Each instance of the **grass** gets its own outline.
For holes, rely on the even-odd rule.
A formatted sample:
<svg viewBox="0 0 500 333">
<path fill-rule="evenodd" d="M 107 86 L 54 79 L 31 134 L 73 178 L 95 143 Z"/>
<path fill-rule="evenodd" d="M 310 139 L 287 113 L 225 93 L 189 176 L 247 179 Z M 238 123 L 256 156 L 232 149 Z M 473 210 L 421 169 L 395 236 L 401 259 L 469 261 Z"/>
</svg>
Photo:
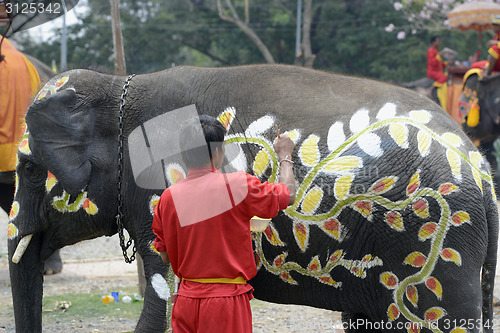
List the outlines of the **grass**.
<svg viewBox="0 0 500 333">
<path fill-rule="evenodd" d="M 122 296 L 128 295 L 134 300 L 133 294 L 138 290 L 134 287 L 129 288 L 124 288 L 120 293 L 120 302 L 116 302 L 105 304 L 101 301 L 101 294 L 66 294 L 51 296 L 47 296 L 43 298 L 43 320 L 46 321 L 68 322 L 76 320 L 81 320 L 86 321 L 93 318 L 100 318 L 115 317 L 130 319 L 135 319 L 139 318 L 143 304 L 142 300 L 124 304 L 121 300 Z"/>
</svg>

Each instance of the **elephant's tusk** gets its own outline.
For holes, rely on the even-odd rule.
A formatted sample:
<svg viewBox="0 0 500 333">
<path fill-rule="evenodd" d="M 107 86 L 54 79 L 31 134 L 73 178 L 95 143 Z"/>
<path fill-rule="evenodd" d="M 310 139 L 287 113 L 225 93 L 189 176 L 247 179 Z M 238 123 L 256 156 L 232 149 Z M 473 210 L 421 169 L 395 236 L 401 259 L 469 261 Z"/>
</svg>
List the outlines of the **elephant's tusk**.
<svg viewBox="0 0 500 333">
<path fill-rule="evenodd" d="M 17 264 L 21 259 L 27 248 L 30 242 L 33 235 L 34 234 L 29 234 L 21 239 L 19 242 L 17 247 L 12 257 L 12 262 Z"/>
</svg>

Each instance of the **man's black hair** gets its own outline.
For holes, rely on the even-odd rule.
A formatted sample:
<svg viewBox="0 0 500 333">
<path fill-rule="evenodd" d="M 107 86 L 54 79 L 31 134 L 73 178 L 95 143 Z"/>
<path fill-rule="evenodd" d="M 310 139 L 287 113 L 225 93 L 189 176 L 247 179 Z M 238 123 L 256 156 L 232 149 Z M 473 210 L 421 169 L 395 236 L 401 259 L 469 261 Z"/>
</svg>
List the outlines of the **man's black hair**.
<svg viewBox="0 0 500 333">
<path fill-rule="evenodd" d="M 216 148 L 222 149 L 226 132 L 226 128 L 215 118 L 204 114 L 196 118 L 190 120 L 183 125 L 180 134 L 180 147 L 182 151 L 182 158 L 188 169 L 193 168 L 199 168 L 209 165 L 212 153 Z M 204 137 L 207 146 L 200 146 L 193 148 L 194 142 L 199 142 L 200 137 Z"/>
<path fill-rule="evenodd" d="M 439 37 L 438 35 L 434 35 L 430 38 L 430 42 L 431 44 L 435 42 Z"/>
</svg>

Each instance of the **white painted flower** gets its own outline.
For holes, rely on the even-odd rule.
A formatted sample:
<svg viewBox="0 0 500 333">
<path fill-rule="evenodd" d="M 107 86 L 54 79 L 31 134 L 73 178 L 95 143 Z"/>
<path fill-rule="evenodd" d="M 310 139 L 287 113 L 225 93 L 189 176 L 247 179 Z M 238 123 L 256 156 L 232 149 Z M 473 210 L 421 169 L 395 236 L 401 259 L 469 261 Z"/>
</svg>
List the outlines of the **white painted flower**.
<svg viewBox="0 0 500 333">
<path fill-rule="evenodd" d="M 327 140 L 328 150 L 333 151 L 339 147 L 340 145 L 344 143 L 346 139 L 343 128 L 343 123 L 338 121 L 333 124 L 330 128 L 328 133 Z"/>
<path fill-rule="evenodd" d="M 369 126 L 369 111 L 366 109 L 360 109 L 351 117 L 350 122 L 350 129 L 353 134 L 356 134 L 360 132 Z"/>
</svg>

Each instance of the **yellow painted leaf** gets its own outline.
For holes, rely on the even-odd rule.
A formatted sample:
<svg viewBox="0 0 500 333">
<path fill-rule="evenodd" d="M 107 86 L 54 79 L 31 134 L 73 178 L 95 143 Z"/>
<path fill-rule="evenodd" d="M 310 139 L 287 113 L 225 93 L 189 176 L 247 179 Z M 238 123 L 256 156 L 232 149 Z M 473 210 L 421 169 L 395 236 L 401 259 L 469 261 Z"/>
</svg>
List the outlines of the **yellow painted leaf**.
<svg viewBox="0 0 500 333">
<path fill-rule="evenodd" d="M 467 333 L 467 330 L 461 327 L 458 327 L 454 328 L 454 329 L 449 332 L 451 333 Z"/>
<path fill-rule="evenodd" d="M 62 87 L 65 83 L 66 84 L 69 79 L 69 77 L 67 76 L 60 78 L 55 84 L 54 86 L 57 88 L 58 88 Z"/>
<path fill-rule="evenodd" d="M 453 262 L 459 266 L 461 266 L 462 260 L 461 262 L 461 257 L 459 253 L 457 251 L 450 248 L 446 248 L 442 250 L 441 254 L 441 258 L 446 261 Z"/>
<path fill-rule="evenodd" d="M 280 278 L 286 282 L 287 282 L 293 285 L 297 285 L 297 282 L 290 276 L 289 272 L 285 271 L 280 274 Z"/>
<path fill-rule="evenodd" d="M 419 171 L 418 171 L 414 174 L 413 174 L 407 187 L 406 191 L 408 196 L 414 193 L 419 187 L 420 186 Z"/>
<path fill-rule="evenodd" d="M 14 224 L 10 223 L 9 223 L 7 227 L 7 237 L 8 239 L 12 239 L 16 237 L 18 235 L 18 231 L 17 227 Z"/>
<path fill-rule="evenodd" d="M 408 147 L 408 143 L 407 139 L 408 135 L 408 130 L 406 126 L 400 123 L 391 123 L 389 127 L 389 132 L 394 141 L 401 147 L 406 148 Z"/>
<path fill-rule="evenodd" d="M 282 266 L 285 262 L 286 257 L 285 253 L 282 253 L 274 259 L 273 264 L 274 266 L 278 268 Z"/>
<path fill-rule="evenodd" d="M 92 215 L 93 215 L 97 214 L 98 210 L 97 206 L 90 200 L 88 199 L 89 198 L 85 199 L 83 203 L 83 207 L 87 213 L 87 214 Z"/>
<path fill-rule="evenodd" d="M 321 227 L 328 235 L 332 236 L 335 240 L 340 240 L 341 233 L 342 227 L 338 220 L 332 218 L 332 219 L 329 220 L 323 223 Z"/>
<path fill-rule="evenodd" d="M 330 257 L 329 262 L 336 262 L 340 260 L 342 258 L 343 254 L 343 250 L 336 250 L 332 256 Z"/>
<path fill-rule="evenodd" d="M 460 175 L 461 164 L 461 160 L 458 154 L 450 149 L 448 149 L 446 153 L 447 158 L 449 164 L 451 168 L 452 174 L 456 176 Z"/>
<path fill-rule="evenodd" d="M 390 211 L 385 214 L 385 222 L 392 228 L 398 231 L 404 231 L 404 226 L 402 217 L 400 213 L 396 211 Z"/>
<path fill-rule="evenodd" d="M 394 303 L 392 303 L 388 308 L 387 312 L 388 318 L 392 321 L 397 320 L 400 314 L 400 313 L 398 308 L 396 304 Z"/>
<path fill-rule="evenodd" d="M 159 254 L 159 252 L 154 245 L 154 242 L 151 242 L 150 244 L 150 248 L 152 251 L 153 252 L 157 254 Z"/>
<path fill-rule="evenodd" d="M 254 173 L 258 176 L 261 176 L 265 171 L 268 168 L 270 159 L 268 154 L 266 151 L 262 150 L 256 155 L 254 163 L 253 168 Z"/>
<path fill-rule="evenodd" d="M 301 250 L 304 251 L 307 249 L 309 236 L 309 227 L 306 225 L 302 223 L 294 223 L 294 225 L 293 229 L 295 238 Z"/>
<path fill-rule="evenodd" d="M 421 198 L 415 202 L 412 206 L 412 208 L 416 215 L 417 215 L 422 218 L 428 218 L 429 216 L 429 206 L 428 202 L 425 198 Z"/>
<path fill-rule="evenodd" d="M 272 245 L 284 246 L 284 244 L 279 237 L 279 236 L 276 229 L 270 224 L 269 224 L 267 228 L 264 230 L 264 234 L 268 240 Z"/>
<path fill-rule="evenodd" d="M 326 172 L 336 172 L 347 171 L 355 168 L 362 167 L 362 160 L 360 157 L 354 156 L 344 156 L 332 160 L 324 166 L 323 170 Z"/>
<path fill-rule="evenodd" d="M 323 198 L 323 193 L 322 189 L 318 187 L 315 187 L 312 189 L 306 194 L 302 203 L 302 211 L 306 214 L 312 214 L 319 206 L 321 202 L 322 196 Z"/>
<path fill-rule="evenodd" d="M 418 234 L 419 240 L 424 241 L 430 238 L 432 238 L 438 226 L 436 223 L 432 222 L 428 222 L 421 227 Z"/>
<path fill-rule="evenodd" d="M 380 179 L 373 184 L 370 189 L 373 192 L 377 194 L 381 194 L 385 193 L 391 189 L 394 185 L 397 179 L 397 177 L 386 177 L 388 178 L 384 178 Z"/>
<path fill-rule="evenodd" d="M 337 200 L 341 200 L 345 199 L 349 192 L 352 185 L 352 176 L 350 175 L 343 175 L 337 179 L 334 185 L 334 193 L 335 197 Z"/>
<path fill-rule="evenodd" d="M 460 212 L 456 212 L 452 217 L 451 220 L 454 225 L 459 226 L 463 224 L 464 223 L 470 223 L 470 218 L 469 214 L 463 211 L 458 211 Z"/>
<path fill-rule="evenodd" d="M 396 275 L 395 275 L 391 272 L 385 272 L 380 275 L 380 281 L 386 288 L 390 289 L 394 289 L 398 287 L 399 281 Z"/>
<path fill-rule="evenodd" d="M 417 135 L 418 149 L 420 153 L 423 157 L 427 156 L 430 150 L 432 139 L 430 135 L 424 131 L 420 130 Z"/>
<path fill-rule="evenodd" d="M 19 151 L 27 155 L 30 155 L 31 153 L 29 145 L 29 143 L 27 135 L 26 136 L 25 134 L 26 138 L 23 138 L 19 145 Z"/>
<path fill-rule="evenodd" d="M 443 308 L 439 307 L 435 307 L 428 309 L 425 313 L 424 317 L 426 321 L 436 321 L 443 317 L 445 314 L 446 316 L 446 312 Z"/>
<path fill-rule="evenodd" d="M 184 174 L 181 170 L 173 168 L 171 169 L 170 170 L 170 176 L 172 180 L 172 184 L 175 184 L 184 179 L 185 179 L 185 175 Z"/>
<path fill-rule="evenodd" d="M 475 169 L 472 169 L 473 177 L 476 183 L 481 191 L 482 192 L 483 190 L 482 185 L 482 181 L 480 173 Z"/>
<path fill-rule="evenodd" d="M 427 111 L 423 110 L 417 110 L 415 111 L 411 111 L 409 114 L 411 119 L 421 123 L 425 124 L 429 122 L 431 118 L 431 114 Z"/>
<path fill-rule="evenodd" d="M 354 210 L 355 210 L 360 213 L 360 214 L 366 218 L 371 214 L 372 210 L 372 206 L 371 202 L 365 201 L 359 201 L 354 204 Z"/>
<path fill-rule="evenodd" d="M 416 307 L 418 302 L 418 292 L 415 286 L 411 285 L 409 285 L 406 289 L 406 296 L 411 303 Z"/>
<path fill-rule="evenodd" d="M 19 188 L 19 177 L 17 173 L 15 175 L 15 190 L 14 194 L 17 194 L 17 192 Z"/>
<path fill-rule="evenodd" d="M 463 141 L 458 135 L 448 132 L 446 133 L 445 133 L 441 136 L 443 140 L 450 144 L 450 145 L 455 146 L 455 147 L 460 145 Z"/>
<path fill-rule="evenodd" d="M 57 182 L 57 178 L 49 171 L 48 172 L 48 176 L 46 180 L 46 191 L 49 192 L 50 192 L 53 187 L 54 187 Z"/>
<path fill-rule="evenodd" d="M 438 190 L 441 195 L 447 195 L 452 193 L 458 190 L 459 189 L 458 186 L 455 185 L 451 183 L 443 183 L 439 188 L 439 190 Z"/>
<path fill-rule="evenodd" d="M 481 164 L 482 156 L 479 152 L 473 151 L 472 150 L 469 154 L 469 155 L 472 165 L 478 168 L 479 168 L 480 164 Z"/>
<path fill-rule="evenodd" d="M 315 135 L 310 135 L 304 142 L 301 147 L 299 151 L 299 156 L 303 164 L 307 166 L 314 166 L 318 164 L 320 157 L 320 152 L 318 148 L 319 137 Z"/>
<path fill-rule="evenodd" d="M 430 290 L 440 299 L 442 298 L 442 286 L 440 282 L 436 278 L 431 276 L 432 277 L 427 278 L 427 279 L 425 283 L 426 287 Z"/>
<path fill-rule="evenodd" d="M 361 278 L 365 278 L 366 276 L 366 272 L 362 267 L 358 266 L 353 266 L 352 268 L 351 266 L 350 272 L 354 275 Z"/>
<path fill-rule="evenodd" d="M 418 252 L 413 252 L 405 258 L 404 262 L 414 267 L 422 267 L 425 263 L 427 259 L 422 253 Z"/>
<path fill-rule="evenodd" d="M 232 107 L 230 107 L 223 111 L 219 116 L 218 119 L 223 125 L 226 129 L 226 131 L 229 130 L 230 127 L 235 117 L 235 109 Z"/>
<path fill-rule="evenodd" d="M 311 261 L 308 266 L 308 270 L 312 272 L 316 271 L 321 270 L 321 264 L 319 260 L 319 256 L 315 256 Z"/>
<path fill-rule="evenodd" d="M 11 209 L 9 213 L 9 220 L 12 220 L 16 218 L 19 212 L 19 202 L 15 201 L 14 201 L 11 206 Z"/>
<path fill-rule="evenodd" d="M 296 129 L 295 129 L 291 131 L 284 132 L 283 135 L 287 135 L 294 143 L 298 143 L 297 142 L 300 138 L 300 131 Z"/>
<path fill-rule="evenodd" d="M 50 91 L 48 89 L 44 89 L 40 91 L 37 97 L 37 100 L 41 100 L 43 98 L 47 96 L 47 95 Z"/>
</svg>

